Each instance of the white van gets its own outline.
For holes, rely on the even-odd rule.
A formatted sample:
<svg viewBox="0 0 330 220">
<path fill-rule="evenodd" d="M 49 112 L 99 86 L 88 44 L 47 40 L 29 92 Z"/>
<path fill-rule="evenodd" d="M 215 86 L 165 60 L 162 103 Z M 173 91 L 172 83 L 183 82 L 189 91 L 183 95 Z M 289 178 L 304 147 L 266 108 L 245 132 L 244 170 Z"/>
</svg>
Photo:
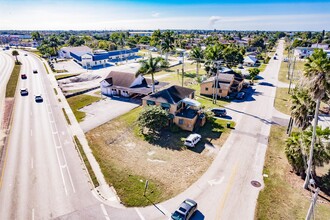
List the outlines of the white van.
<svg viewBox="0 0 330 220">
<path fill-rule="evenodd" d="M 190 147 L 195 147 L 196 144 L 200 141 L 201 137 L 201 135 L 197 134 L 190 134 L 186 139 L 184 143 L 185 146 Z"/>
</svg>

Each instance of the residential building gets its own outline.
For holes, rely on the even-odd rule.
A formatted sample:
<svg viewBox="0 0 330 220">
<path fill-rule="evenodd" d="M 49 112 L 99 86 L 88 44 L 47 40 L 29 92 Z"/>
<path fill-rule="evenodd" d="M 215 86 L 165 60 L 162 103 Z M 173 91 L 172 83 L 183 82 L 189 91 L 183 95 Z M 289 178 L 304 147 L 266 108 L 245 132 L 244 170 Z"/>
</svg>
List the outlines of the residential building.
<svg viewBox="0 0 330 220">
<path fill-rule="evenodd" d="M 152 83 L 151 79 L 147 79 L 140 75 L 136 78 L 134 73 L 111 71 L 105 79 L 101 81 L 100 85 L 102 94 L 108 96 L 120 96 L 127 97 L 136 96 L 147 95 L 152 93 Z M 158 90 L 169 84 L 166 83 L 155 81 L 155 89 Z"/>
<path fill-rule="evenodd" d="M 314 48 L 320 48 L 324 50 L 328 50 L 329 48 L 329 44 L 315 43 L 317 44 L 312 44 L 311 47 Z"/>
<path fill-rule="evenodd" d="M 294 56 L 299 57 L 297 58 L 303 59 L 310 56 L 314 51 L 315 48 L 307 47 L 296 47 L 294 50 Z"/>
<path fill-rule="evenodd" d="M 169 125 L 174 124 L 184 130 L 193 131 L 199 127 L 204 125 L 207 119 L 201 109 L 201 104 L 195 100 L 194 101 L 195 90 L 175 85 L 168 88 L 153 94 L 147 96 L 142 98 L 142 102 L 143 106 L 152 105 L 156 105 L 168 111 L 170 116 Z"/>
<path fill-rule="evenodd" d="M 258 60 L 255 56 L 253 56 L 249 55 L 245 57 L 243 62 L 243 66 L 254 67 L 256 64 Z"/>
</svg>

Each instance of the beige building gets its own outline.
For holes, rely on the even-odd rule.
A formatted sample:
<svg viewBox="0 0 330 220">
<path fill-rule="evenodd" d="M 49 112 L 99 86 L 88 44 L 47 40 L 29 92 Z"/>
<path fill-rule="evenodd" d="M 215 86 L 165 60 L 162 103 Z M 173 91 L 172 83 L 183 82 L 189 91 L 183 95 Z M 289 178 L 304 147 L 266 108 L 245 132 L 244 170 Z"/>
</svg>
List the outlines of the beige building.
<svg viewBox="0 0 330 220">
<path fill-rule="evenodd" d="M 195 90 L 175 85 L 168 88 L 153 94 L 147 96 L 142 98 L 142 102 L 143 106 L 151 105 L 155 105 L 160 106 L 164 109 L 168 111 L 170 115 L 169 124 L 175 124 L 179 127 L 184 130 L 192 131 L 198 127 L 204 125 L 206 121 L 205 116 L 200 107 L 200 103 L 193 99 L 194 98 Z"/>
</svg>

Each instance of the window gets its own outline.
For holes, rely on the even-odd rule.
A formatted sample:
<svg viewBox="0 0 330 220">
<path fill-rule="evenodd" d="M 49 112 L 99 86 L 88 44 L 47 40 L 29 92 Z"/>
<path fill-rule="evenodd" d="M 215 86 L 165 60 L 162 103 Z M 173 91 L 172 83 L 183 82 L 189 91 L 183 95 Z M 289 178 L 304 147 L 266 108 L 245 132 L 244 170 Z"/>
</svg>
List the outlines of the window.
<svg viewBox="0 0 330 220">
<path fill-rule="evenodd" d="M 170 108 L 170 104 L 168 103 L 161 103 L 162 110 L 163 109 L 168 111 Z"/>
<path fill-rule="evenodd" d="M 183 119 L 179 119 L 179 123 L 180 125 L 184 124 L 184 120 Z"/>
<path fill-rule="evenodd" d="M 206 86 L 205 91 L 208 91 L 208 87 L 207 88 Z"/>
<path fill-rule="evenodd" d="M 155 105 L 155 102 L 150 100 L 147 100 L 147 105 Z"/>
</svg>

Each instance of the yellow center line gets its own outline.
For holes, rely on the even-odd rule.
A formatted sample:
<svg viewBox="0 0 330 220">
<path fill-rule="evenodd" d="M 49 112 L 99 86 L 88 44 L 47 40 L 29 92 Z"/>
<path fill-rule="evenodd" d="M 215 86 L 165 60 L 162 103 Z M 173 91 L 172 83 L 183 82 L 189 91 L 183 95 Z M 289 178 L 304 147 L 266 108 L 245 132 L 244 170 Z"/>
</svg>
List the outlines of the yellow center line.
<svg viewBox="0 0 330 220">
<path fill-rule="evenodd" d="M 221 216 L 224 205 L 227 199 L 228 195 L 231 190 L 233 186 L 233 182 L 237 173 L 237 171 L 238 163 L 236 163 L 232 169 L 232 170 L 229 181 L 226 186 L 226 188 L 223 196 L 221 200 L 220 199 L 220 204 L 218 210 L 217 208 L 216 216 L 216 220 L 221 219 Z"/>
</svg>

